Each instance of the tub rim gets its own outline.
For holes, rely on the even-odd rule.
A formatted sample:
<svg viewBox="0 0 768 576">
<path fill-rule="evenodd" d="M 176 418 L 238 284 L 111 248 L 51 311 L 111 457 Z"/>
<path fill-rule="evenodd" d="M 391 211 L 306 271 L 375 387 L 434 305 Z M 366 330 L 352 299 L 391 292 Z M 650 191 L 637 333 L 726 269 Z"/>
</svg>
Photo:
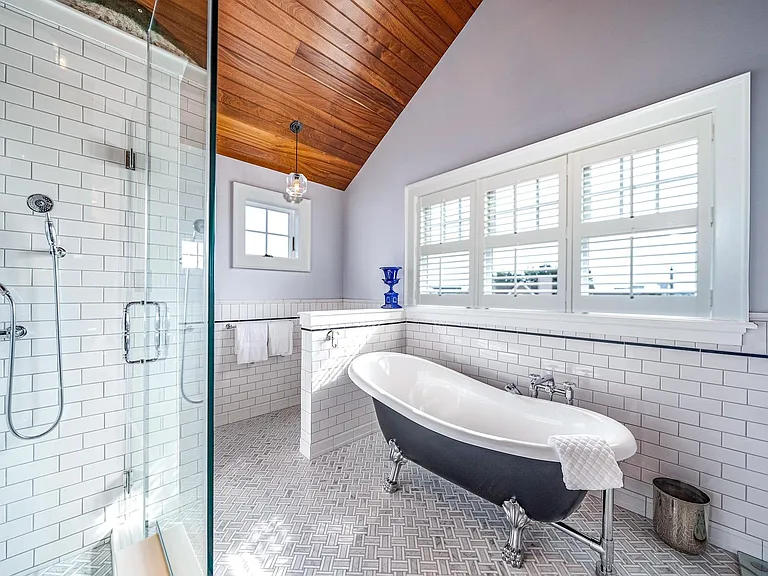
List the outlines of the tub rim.
<svg viewBox="0 0 768 576">
<path fill-rule="evenodd" d="M 479 381 L 424 358 L 401 353 L 384 351 L 362 354 L 352 361 L 348 369 L 348 375 L 359 388 L 370 396 L 420 425 L 458 441 L 513 455 L 539 460 L 559 462 L 558 454 L 553 447 L 548 444 L 498 436 L 466 428 L 443 420 L 421 410 L 394 396 L 387 391 L 363 378 L 356 367 L 364 361 L 373 361 L 386 357 L 403 357 L 420 361 L 454 373 L 459 376 L 487 386 Z M 617 461 L 627 460 L 637 452 L 636 440 L 629 430 L 621 423 L 605 415 L 578 407 L 559 404 L 562 408 L 580 413 L 616 428 L 619 441 L 609 444 Z M 514 401 L 527 403 L 538 408 L 537 404 L 545 401 L 512 394 L 490 386 L 494 390 L 506 395 L 510 394 L 508 401 Z"/>
</svg>

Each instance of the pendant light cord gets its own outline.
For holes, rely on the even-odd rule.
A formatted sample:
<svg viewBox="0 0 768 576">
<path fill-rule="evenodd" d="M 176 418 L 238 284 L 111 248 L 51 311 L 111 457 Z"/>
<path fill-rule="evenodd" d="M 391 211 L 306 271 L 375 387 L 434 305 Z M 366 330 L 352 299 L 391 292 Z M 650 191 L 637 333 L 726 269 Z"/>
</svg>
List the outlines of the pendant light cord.
<svg viewBox="0 0 768 576">
<path fill-rule="evenodd" d="M 298 131 L 296 131 L 295 134 L 295 173 L 298 173 Z"/>
</svg>

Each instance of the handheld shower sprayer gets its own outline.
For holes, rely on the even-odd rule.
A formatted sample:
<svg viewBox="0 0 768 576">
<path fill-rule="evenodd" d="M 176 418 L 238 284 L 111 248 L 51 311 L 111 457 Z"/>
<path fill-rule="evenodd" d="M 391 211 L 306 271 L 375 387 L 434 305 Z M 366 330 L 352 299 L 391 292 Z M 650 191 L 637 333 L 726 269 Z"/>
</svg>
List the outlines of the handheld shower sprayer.
<svg viewBox="0 0 768 576">
<path fill-rule="evenodd" d="M 57 236 L 57 232 L 53 222 L 50 216 L 50 212 L 53 208 L 54 204 L 51 198 L 42 194 L 34 194 L 28 197 L 27 202 L 28 207 L 34 212 L 40 214 L 45 214 L 45 233 L 46 239 L 50 247 L 52 253 L 61 258 L 66 255 L 66 251 L 62 247 L 58 246 Z"/>
<path fill-rule="evenodd" d="M 52 258 L 54 301 L 54 311 L 58 383 L 57 414 L 53 423 L 42 432 L 35 434 L 25 435 L 16 428 L 13 421 L 14 381 L 15 347 L 16 330 L 15 325 L 15 311 L 12 297 L 8 291 L 0 292 L 11 303 L 12 323 L 10 338 L 10 364 L 5 412 L 10 432 L 17 438 L 24 440 L 36 440 L 49 434 L 57 427 L 63 416 L 64 402 L 64 394 L 62 356 L 62 346 L 59 283 L 59 270 L 58 259 L 66 255 L 66 251 L 57 245 L 57 235 L 55 227 L 49 213 L 53 209 L 54 203 L 50 197 L 40 194 L 33 194 L 27 198 L 27 206 L 34 212 L 40 214 L 45 214 L 45 235 L 50 248 L 50 253 Z"/>
</svg>

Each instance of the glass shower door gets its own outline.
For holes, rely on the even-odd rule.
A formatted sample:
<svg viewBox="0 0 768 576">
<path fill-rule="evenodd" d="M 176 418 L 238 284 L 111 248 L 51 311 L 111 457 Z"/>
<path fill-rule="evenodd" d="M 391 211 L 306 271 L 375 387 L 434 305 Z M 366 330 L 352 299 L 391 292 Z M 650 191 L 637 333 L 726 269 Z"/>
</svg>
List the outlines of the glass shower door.
<svg viewBox="0 0 768 576">
<path fill-rule="evenodd" d="M 160 534 L 170 561 L 179 573 L 192 574 L 206 567 L 206 493 L 207 319 L 207 233 L 206 218 L 209 199 L 207 165 L 207 74 L 203 68 L 180 58 L 171 58 L 153 45 L 154 30 L 150 30 L 147 69 L 146 244 L 144 259 L 144 301 L 158 303 L 161 314 L 161 324 L 158 332 L 149 306 L 145 324 L 147 341 L 159 338 L 161 360 L 145 365 L 143 432 L 144 499 L 147 528 Z M 157 0 L 153 25 L 174 16 L 173 5 Z"/>
</svg>

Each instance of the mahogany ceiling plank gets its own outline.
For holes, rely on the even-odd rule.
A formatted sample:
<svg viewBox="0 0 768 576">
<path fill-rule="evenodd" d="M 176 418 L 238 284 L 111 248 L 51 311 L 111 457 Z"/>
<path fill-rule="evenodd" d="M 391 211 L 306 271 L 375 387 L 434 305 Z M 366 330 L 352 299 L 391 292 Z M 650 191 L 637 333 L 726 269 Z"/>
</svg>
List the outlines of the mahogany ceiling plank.
<svg viewBox="0 0 768 576">
<path fill-rule="evenodd" d="M 445 0 L 427 0 L 427 4 L 431 7 L 432 11 L 438 16 L 449 26 L 453 33 L 452 35 L 453 39 L 462 29 L 465 23 L 465 22 L 453 8 L 450 3 Z"/>
<path fill-rule="evenodd" d="M 474 8 L 469 2 L 469 0 L 447 0 L 448 3 L 453 9 L 462 19 L 464 22 L 468 21 L 474 12 Z"/>
<path fill-rule="evenodd" d="M 354 0 L 324 0 L 368 33 L 387 46 L 391 50 L 396 53 L 411 66 L 420 71 L 426 78 L 439 60 L 439 56 L 433 52 L 415 36 L 410 33 L 414 41 L 409 43 L 407 35 L 397 36 L 378 21 L 370 14 L 357 5 Z"/>
<path fill-rule="evenodd" d="M 292 167 L 287 169 L 281 161 L 279 153 L 270 152 L 260 149 L 258 145 L 254 145 L 246 142 L 237 135 L 233 136 L 217 133 L 217 153 L 232 158 L 280 172 L 293 171 Z M 337 189 L 344 190 L 351 180 L 337 176 L 332 173 L 328 173 L 321 170 L 314 170 L 311 180 Z M 307 175 L 307 170 L 300 164 L 300 169 Z"/>
<path fill-rule="evenodd" d="M 387 2 L 392 5 L 393 9 L 408 19 L 415 27 L 414 31 L 418 34 L 423 34 L 427 33 L 440 38 L 448 47 L 457 34 L 450 27 L 432 8 L 429 4 L 428 0 L 394 0 Z M 418 21 L 412 19 L 408 12 L 414 16 Z"/>
<path fill-rule="evenodd" d="M 405 3 L 405 0 L 367 0 L 370 2 L 375 2 L 381 5 L 409 30 L 423 41 L 430 45 L 441 57 L 447 49 L 448 44 L 439 34 L 432 30 L 415 14 L 410 9 Z"/>
<path fill-rule="evenodd" d="M 423 68 L 414 68 L 398 54 L 380 42 L 324 0 L 298 0 L 305 8 L 309 10 L 320 19 L 332 27 L 330 34 L 326 33 L 326 25 L 317 31 L 332 41 L 337 31 L 342 34 L 352 42 L 368 51 L 371 55 L 379 59 L 418 88 L 429 73 L 424 73 Z"/>
<path fill-rule="evenodd" d="M 254 47 L 244 40 L 222 29 L 220 36 L 223 43 L 232 49 L 220 51 L 220 59 L 226 59 L 236 54 L 244 57 L 236 63 L 230 62 L 235 66 L 242 65 L 245 72 L 287 94 L 293 94 L 303 101 L 310 103 L 316 107 L 325 108 L 327 104 L 332 104 L 334 113 L 339 114 L 349 123 L 358 123 L 367 130 L 376 129 L 374 133 L 383 135 L 392 123 L 388 120 L 357 101 L 330 88 L 324 83 L 315 80 L 314 76 L 321 76 L 323 71 L 318 71 L 313 77 L 308 76 L 300 71 L 284 65 L 276 59 Z M 370 107 L 377 107 L 376 102 L 369 102 Z"/>
<path fill-rule="evenodd" d="M 257 16 L 251 17 L 249 11 L 241 10 L 238 17 L 233 16 L 226 12 L 222 12 L 221 21 L 223 27 L 268 56 L 274 56 L 283 64 L 296 70 L 300 71 L 342 95 L 353 100 L 369 110 L 393 121 L 403 108 L 402 104 L 353 75 L 351 75 L 334 62 L 321 55 L 314 57 L 310 60 L 303 56 L 304 62 L 297 63 L 297 54 L 302 43 L 292 36 L 286 34 L 271 23 L 263 20 Z M 282 41 L 286 49 L 274 40 Z"/>
<path fill-rule="evenodd" d="M 287 137 L 258 129 L 224 115 L 218 115 L 217 136 L 231 139 L 253 148 L 252 154 L 271 164 L 267 167 L 286 173 L 292 172 L 295 168 L 294 161 L 295 140 L 289 131 Z M 360 165 L 338 159 L 299 142 L 299 168 L 311 181 L 322 182 L 333 179 L 336 185 L 341 184 L 344 190 L 359 169 Z"/>
<path fill-rule="evenodd" d="M 284 112 L 293 119 L 302 118 L 307 124 L 311 124 L 328 134 L 371 153 L 381 138 L 361 130 L 357 124 L 350 124 L 345 122 L 338 116 L 311 106 L 289 94 L 285 94 L 273 87 L 258 81 L 227 63 L 222 61 L 219 65 L 219 78 L 224 81 L 229 80 L 245 88 L 250 98 L 257 98 L 263 107 L 276 112 Z"/>
<path fill-rule="evenodd" d="M 224 79 L 219 83 L 219 109 L 220 113 L 263 130 L 277 133 L 284 132 L 294 118 L 290 116 L 272 111 L 238 94 L 241 87 L 230 80 Z M 302 141 L 307 145 L 326 153 L 349 161 L 358 164 L 364 163 L 370 153 L 324 133 L 316 128 L 308 125 L 301 133 Z"/>
<path fill-rule="evenodd" d="M 343 67 L 350 73 L 366 81 L 394 99 L 405 105 L 416 91 L 416 87 L 379 60 L 354 43 L 353 56 L 345 51 L 344 47 L 328 41 L 312 29 L 303 24 L 295 15 L 283 11 L 276 5 L 282 0 L 239 0 L 246 4 L 258 4 L 257 8 L 263 16 L 301 40 L 301 42 L 308 45 Z M 291 8 L 300 7 L 300 4 L 292 3 Z"/>
<path fill-rule="evenodd" d="M 369 101 L 375 102 L 378 106 L 376 108 L 366 107 L 377 112 L 383 117 L 393 122 L 405 106 L 389 98 L 383 93 L 378 91 L 356 76 L 346 75 L 343 82 L 337 79 L 342 75 L 341 67 L 330 59 L 305 44 L 301 44 L 291 66 L 324 83 L 342 94 L 359 102 L 364 105 Z M 327 76 L 317 77 L 317 70 L 325 72 Z M 362 94 L 365 98 L 361 100 L 358 96 Z"/>
<path fill-rule="evenodd" d="M 368 14 L 382 27 L 390 32 L 396 37 L 405 42 L 409 47 L 416 48 L 419 54 L 423 54 L 428 57 L 430 65 L 434 61 L 433 67 L 438 62 L 444 52 L 445 47 L 440 46 L 437 40 L 437 47 L 431 42 L 425 42 L 391 12 L 376 0 L 352 0 L 357 6 Z"/>
<path fill-rule="evenodd" d="M 287 127 L 293 118 L 302 121 L 306 129 L 299 135 L 299 169 L 312 181 L 342 189 L 346 188 L 474 12 L 473 0 L 220 0 L 220 19 L 218 139 L 219 153 L 287 173 L 294 169 L 295 139 Z M 185 0 L 160 0 L 179 3 Z"/>
</svg>

